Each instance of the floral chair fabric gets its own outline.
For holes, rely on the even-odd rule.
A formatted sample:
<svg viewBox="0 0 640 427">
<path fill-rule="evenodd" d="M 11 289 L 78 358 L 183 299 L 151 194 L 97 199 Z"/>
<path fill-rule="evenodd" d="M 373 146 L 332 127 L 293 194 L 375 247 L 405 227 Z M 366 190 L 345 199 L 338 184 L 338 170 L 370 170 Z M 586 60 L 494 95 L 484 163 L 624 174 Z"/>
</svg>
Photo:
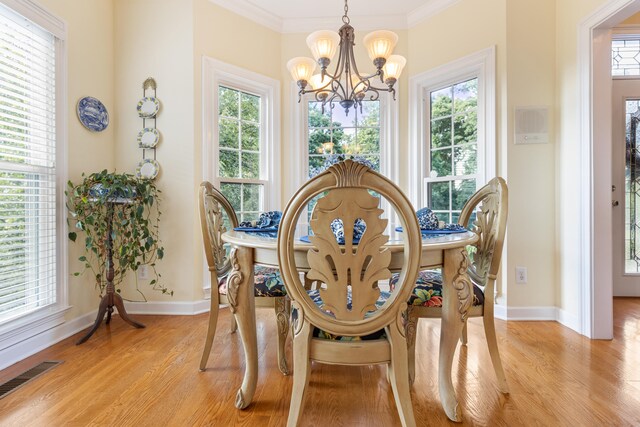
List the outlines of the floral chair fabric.
<svg viewBox="0 0 640 427">
<path fill-rule="evenodd" d="M 369 340 L 374 340 L 383 338 L 386 336 L 384 330 L 380 330 L 374 333 L 364 336 L 358 337 L 333 335 L 318 328 L 314 328 L 313 337 L 332 340 L 350 341 Z M 308 294 L 315 304 L 321 307 L 323 303 L 320 294 L 318 290 L 309 290 Z M 376 306 L 381 307 L 390 296 L 389 292 L 381 291 L 380 296 L 376 303 Z M 351 295 L 348 293 L 347 302 L 347 307 L 351 309 Z"/>
<path fill-rule="evenodd" d="M 254 280 L 255 296 L 278 297 L 285 296 L 286 292 L 279 270 L 274 268 L 259 266 L 255 266 L 254 273 Z M 220 294 L 227 295 L 227 275 L 219 280 L 219 290 Z"/>
<path fill-rule="evenodd" d="M 411 294 L 408 305 L 431 307 L 442 307 L 443 303 L 442 283 L 442 277 L 441 272 L 429 270 L 420 271 L 416 282 L 416 286 Z M 484 302 L 484 295 L 481 289 L 474 284 L 474 292 L 473 305 L 482 305 Z M 398 274 L 394 274 L 390 280 L 390 287 L 392 291 L 399 278 Z"/>
</svg>

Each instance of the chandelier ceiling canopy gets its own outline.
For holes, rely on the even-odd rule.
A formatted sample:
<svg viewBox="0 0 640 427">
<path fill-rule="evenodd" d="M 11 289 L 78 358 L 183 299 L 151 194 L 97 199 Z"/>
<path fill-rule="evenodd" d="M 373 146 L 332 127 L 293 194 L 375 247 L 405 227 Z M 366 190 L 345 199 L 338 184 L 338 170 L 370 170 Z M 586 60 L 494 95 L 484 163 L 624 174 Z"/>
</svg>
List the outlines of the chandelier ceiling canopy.
<svg viewBox="0 0 640 427">
<path fill-rule="evenodd" d="M 377 100 L 381 92 L 390 92 L 395 100 L 395 85 L 406 63 L 404 56 L 392 54 L 399 37 L 393 32 L 384 30 L 373 31 L 363 38 L 363 43 L 376 69 L 374 73 L 369 75 L 360 73 L 357 66 L 353 50 L 355 43 L 355 30 L 350 24 L 347 0 L 345 0 L 344 13 L 342 20 L 343 24 L 339 31 L 323 30 L 311 33 L 306 40 L 314 59 L 306 57 L 297 57 L 288 61 L 287 67 L 299 88 L 299 102 L 303 94 L 313 93 L 316 100 L 322 102 L 323 111 L 327 103 L 338 102 L 348 113 L 353 106 L 362 108 L 362 102 L 367 96 L 369 100 Z M 337 61 L 334 73 L 330 73 L 326 70 L 337 52 Z M 378 87 L 374 85 L 377 77 L 385 87 Z M 314 74 L 316 65 L 320 65 L 320 73 Z"/>
</svg>

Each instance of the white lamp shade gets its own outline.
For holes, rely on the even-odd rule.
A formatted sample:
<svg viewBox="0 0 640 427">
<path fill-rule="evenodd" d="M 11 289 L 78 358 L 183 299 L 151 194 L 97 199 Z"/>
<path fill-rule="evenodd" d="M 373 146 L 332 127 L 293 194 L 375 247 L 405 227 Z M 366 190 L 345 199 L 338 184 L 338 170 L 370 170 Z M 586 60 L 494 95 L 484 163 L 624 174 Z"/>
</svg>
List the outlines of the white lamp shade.
<svg viewBox="0 0 640 427">
<path fill-rule="evenodd" d="M 393 78 L 397 80 L 400 76 L 406 64 L 406 60 L 403 56 L 399 55 L 392 55 L 388 57 L 383 69 L 385 79 Z"/>
<path fill-rule="evenodd" d="M 316 63 L 313 59 L 305 57 L 295 57 L 287 62 L 287 68 L 291 74 L 294 81 L 302 81 L 300 80 L 308 81 L 310 80 L 316 67 Z"/>
<path fill-rule="evenodd" d="M 309 81 L 311 87 L 315 90 L 322 88 L 326 86 L 325 90 L 322 90 L 321 93 L 328 92 L 331 90 L 331 87 L 328 85 L 330 81 L 330 78 L 326 75 L 322 78 L 321 74 L 314 74 Z"/>
<path fill-rule="evenodd" d="M 365 89 L 365 85 L 362 80 L 357 74 L 353 73 L 352 75 L 351 73 L 351 83 L 355 93 L 361 92 Z"/>
<path fill-rule="evenodd" d="M 315 59 L 325 58 L 332 60 L 336 52 L 340 42 L 340 37 L 337 32 L 328 30 L 320 30 L 312 33 L 307 37 L 306 41 Z"/>
<path fill-rule="evenodd" d="M 363 38 L 363 42 L 368 52 L 369 56 L 372 61 L 378 58 L 382 58 L 387 59 L 392 53 L 397 43 L 398 39 L 397 34 L 391 31 L 383 30 L 378 30 L 368 34 Z"/>
</svg>

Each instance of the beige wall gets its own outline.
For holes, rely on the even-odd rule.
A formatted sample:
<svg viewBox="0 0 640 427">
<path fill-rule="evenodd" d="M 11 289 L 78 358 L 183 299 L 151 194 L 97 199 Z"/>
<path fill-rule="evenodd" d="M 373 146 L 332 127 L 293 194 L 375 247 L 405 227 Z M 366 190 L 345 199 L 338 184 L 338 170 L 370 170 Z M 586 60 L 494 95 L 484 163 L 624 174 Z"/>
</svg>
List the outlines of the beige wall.
<svg viewBox="0 0 640 427">
<path fill-rule="evenodd" d="M 203 177 L 202 166 L 203 162 L 202 155 L 203 135 L 202 62 L 203 57 L 208 57 L 279 80 L 282 61 L 280 53 L 281 34 L 267 28 L 218 6 L 207 0 L 194 0 L 194 31 L 193 54 L 194 88 L 193 97 L 195 113 L 193 117 L 194 141 L 193 149 L 194 155 L 193 169 L 194 173 L 191 190 L 194 195 Z M 194 283 L 196 299 L 202 298 L 203 270 L 204 261 L 199 220 L 195 202 L 191 206 L 196 220 L 191 224 L 196 238 L 192 241 L 194 257 L 190 260 L 194 270 Z"/>
<path fill-rule="evenodd" d="M 83 172 L 89 173 L 114 168 L 115 138 L 117 115 L 113 77 L 114 67 L 114 21 L 112 0 L 93 0 L 89 2 L 72 0 L 38 0 L 41 4 L 53 14 L 66 22 L 68 33 L 67 37 L 68 71 L 67 87 L 68 117 L 67 123 L 68 133 L 68 177 L 73 182 L 78 182 Z M 67 319 L 71 319 L 96 309 L 98 301 L 93 279 L 88 275 L 77 277 L 69 276 L 69 303 L 73 308 L 67 314 Z M 111 121 L 109 127 L 101 133 L 90 132 L 82 126 L 77 118 L 76 105 L 79 99 L 85 96 L 92 96 L 101 100 L 109 111 Z M 69 272 L 81 271 L 82 264 L 77 259 L 81 254 L 80 245 L 69 244 Z"/>
<path fill-rule="evenodd" d="M 94 0 L 88 3 L 69 0 L 39 0 L 46 7 L 67 22 L 69 62 L 69 177 L 76 181 L 82 173 L 105 169 L 132 172 L 142 155 L 134 139 L 142 124 L 135 111 L 143 79 L 152 75 L 158 82 L 158 96 L 163 105 L 157 124 L 162 135 L 157 154 L 162 169 L 157 183 L 163 192 L 161 234 L 168 255 L 158 266 L 165 284 L 176 291 L 174 298 L 165 298 L 139 284 L 149 300 L 192 301 L 202 298 L 202 258 L 195 190 L 201 178 L 202 112 L 201 57 L 206 55 L 282 81 L 282 149 L 281 166 L 285 180 L 293 164 L 287 149 L 298 142 L 291 138 L 291 81 L 284 65 L 290 57 L 309 54 L 302 34 L 280 34 L 203 0 Z M 400 162 L 408 160 L 408 78 L 487 47 L 496 46 L 498 173 L 507 176 L 511 192 L 506 272 L 505 303 L 512 307 L 558 306 L 570 316 L 578 316 L 579 231 L 575 220 L 578 192 L 564 189 L 578 187 L 580 166 L 577 154 L 579 147 L 577 25 L 608 0 L 542 0 L 534 3 L 521 0 L 462 0 L 452 7 L 406 31 L 401 31 L 398 52 L 408 57 L 408 64 L 398 89 Z M 551 106 L 552 137 L 549 144 L 513 146 L 513 108 L 530 105 Z M 86 131 L 75 118 L 75 103 L 83 95 L 94 95 L 103 101 L 111 113 L 111 126 L 99 135 Z M 90 277 L 70 279 L 71 318 L 92 311 L 97 301 Z M 518 264 L 529 268 L 529 285 L 515 285 L 513 270 Z M 70 271 L 74 271 L 79 250 L 72 246 Z M 406 189 L 409 179 L 405 167 L 401 169 L 400 184 Z M 358 63 L 369 63 L 364 51 L 357 51 Z M 135 298 L 133 283 L 128 284 L 124 295 Z M 283 204 L 288 195 L 287 183 L 283 181 Z"/>
<path fill-rule="evenodd" d="M 621 25 L 640 25 L 640 13 L 637 13 L 633 15 L 625 20 L 621 22 Z"/>
<path fill-rule="evenodd" d="M 554 136 L 555 86 L 555 0 L 539 0 L 535 2 L 521 1 L 507 1 L 507 45 L 507 103 L 505 107 L 507 138 L 507 162 L 509 193 L 509 224 L 507 242 L 507 258 L 506 271 L 509 307 L 546 307 L 556 305 L 556 296 L 555 209 L 555 150 L 558 142 Z M 549 106 L 551 140 L 546 144 L 514 145 L 514 109 L 521 106 Z M 528 284 L 515 284 L 515 266 L 523 266 L 528 268 Z"/>
<path fill-rule="evenodd" d="M 506 157 L 508 140 L 507 125 L 508 104 L 507 99 L 507 2 L 503 0 L 487 0 L 483 1 L 465 0 L 457 3 L 435 16 L 417 25 L 409 30 L 409 49 L 408 64 L 409 78 L 495 45 L 496 57 L 496 141 L 487 141 L 495 144 L 497 171 L 489 171 L 489 175 L 495 174 L 504 176 L 510 185 L 510 177 L 507 172 L 507 161 Z M 499 293 L 498 300 L 499 304 L 507 304 L 505 297 L 508 289 L 499 280 L 498 285 Z M 510 249 L 510 242 L 508 233 L 506 251 L 508 256 Z M 510 228 L 513 223 L 510 218 Z"/>
<path fill-rule="evenodd" d="M 157 81 L 157 96 L 162 106 L 157 118 L 157 128 L 162 136 L 155 152 L 161 169 L 155 184 L 162 191 L 160 237 L 165 248 L 165 257 L 157 265 L 163 284 L 175 292 L 173 298 L 150 290 L 148 282 L 140 280 L 138 286 L 149 300 L 192 301 L 202 298 L 195 283 L 195 270 L 192 263 L 196 255 L 193 242 L 198 238 L 194 228 L 196 194 L 193 187 L 195 158 L 194 147 L 194 119 L 193 11 L 191 2 L 175 0 L 115 0 L 115 87 L 117 112 L 115 168 L 122 172 L 134 172 L 137 164 L 142 158 L 142 150 L 137 147 L 136 135 L 142 128 L 142 120 L 137 116 L 136 105 L 142 94 L 142 83 L 149 76 Z M 135 278 L 131 275 L 122 293 L 125 297 L 137 300 L 141 297 L 135 290 Z"/>
</svg>

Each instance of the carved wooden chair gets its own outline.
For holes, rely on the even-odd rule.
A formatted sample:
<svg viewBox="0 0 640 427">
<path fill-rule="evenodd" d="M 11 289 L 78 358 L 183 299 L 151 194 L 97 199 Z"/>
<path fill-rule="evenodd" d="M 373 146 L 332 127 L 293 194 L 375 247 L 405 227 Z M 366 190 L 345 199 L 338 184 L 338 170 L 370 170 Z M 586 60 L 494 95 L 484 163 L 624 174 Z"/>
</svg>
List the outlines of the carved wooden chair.
<svg viewBox="0 0 640 427">
<path fill-rule="evenodd" d="M 421 255 L 421 241 L 418 223 L 411 204 L 399 188 L 386 178 L 361 164 L 348 160 L 331 167 L 305 184 L 290 200 L 284 212 L 278 239 L 278 258 L 286 289 L 293 305 L 292 320 L 294 378 L 288 423 L 290 427 L 298 425 L 309 379 L 311 360 L 322 363 L 353 365 L 386 364 L 402 426 L 415 426 L 408 379 L 407 352 L 403 315 L 406 311 L 408 298 L 416 279 Z M 378 281 L 390 278 L 391 249 L 385 245 L 389 238 L 384 233 L 388 220 L 380 218 L 379 198 L 371 195 L 367 190 L 372 190 L 385 197 L 396 210 L 405 230 L 403 262 L 396 289 L 392 294 L 380 292 Z M 295 232 L 298 218 L 306 212 L 308 202 L 319 194 L 324 194 L 317 202 L 310 220 L 312 249 L 307 252 L 308 270 L 306 281 L 315 281 L 318 288 L 318 296 L 315 302 L 299 277 L 294 249 Z M 364 220 L 366 228 L 357 245 L 353 241 L 356 218 Z M 344 226 L 344 244 L 340 244 L 333 232 L 331 223 L 340 220 Z"/>
<path fill-rule="evenodd" d="M 508 387 L 499 354 L 494 322 L 494 297 L 495 283 L 500 264 L 508 213 L 508 188 L 503 178 L 497 176 L 474 194 L 464 206 L 459 219 L 459 223 L 478 234 L 479 240 L 470 251 L 470 262 L 468 270 L 474 289 L 474 300 L 468 317 L 482 317 L 490 355 L 501 393 L 508 393 Z M 408 329 L 410 381 L 413 382 L 415 375 L 415 337 L 417 330 L 417 322 L 419 318 L 440 318 L 442 314 L 442 275 L 435 271 L 421 271 L 409 301 L 409 314 Z M 461 338 L 462 345 L 467 343 L 467 325 L 466 319 Z M 391 279 L 392 288 L 397 277 Z"/>
<path fill-rule="evenodd" d="M 211 304 L 208 329 L 200 365 L 200 370 L 205 371 L 215 334 L 219 310 L 219 303 L 228 304 L 233 312 L 235 311 L 233 302 L 227 295 L 227 280 L 231 265 L 228 254 L 221 237 L 226 230 L 224 223 L 225 215 L 231 228 L 238 227 L 238 220 L 235 212 L 228 200 L 209 182 L 201 182 L 199 197 L 199 206 L 204 248 L 208 266 L 211 276 Z M 285 344 L 289 326 L 289 304 L 279 271 L 269 267 L 255 266 L 254 279 L 256 302 L 256 306 L 274 307 L 278 326 L 278 365 L 281 372 L 286 375 L 289 373 L 285 354 Z M 231 332 L 236 332 L 237 326 L 232 315 Z"/>
</svg>

